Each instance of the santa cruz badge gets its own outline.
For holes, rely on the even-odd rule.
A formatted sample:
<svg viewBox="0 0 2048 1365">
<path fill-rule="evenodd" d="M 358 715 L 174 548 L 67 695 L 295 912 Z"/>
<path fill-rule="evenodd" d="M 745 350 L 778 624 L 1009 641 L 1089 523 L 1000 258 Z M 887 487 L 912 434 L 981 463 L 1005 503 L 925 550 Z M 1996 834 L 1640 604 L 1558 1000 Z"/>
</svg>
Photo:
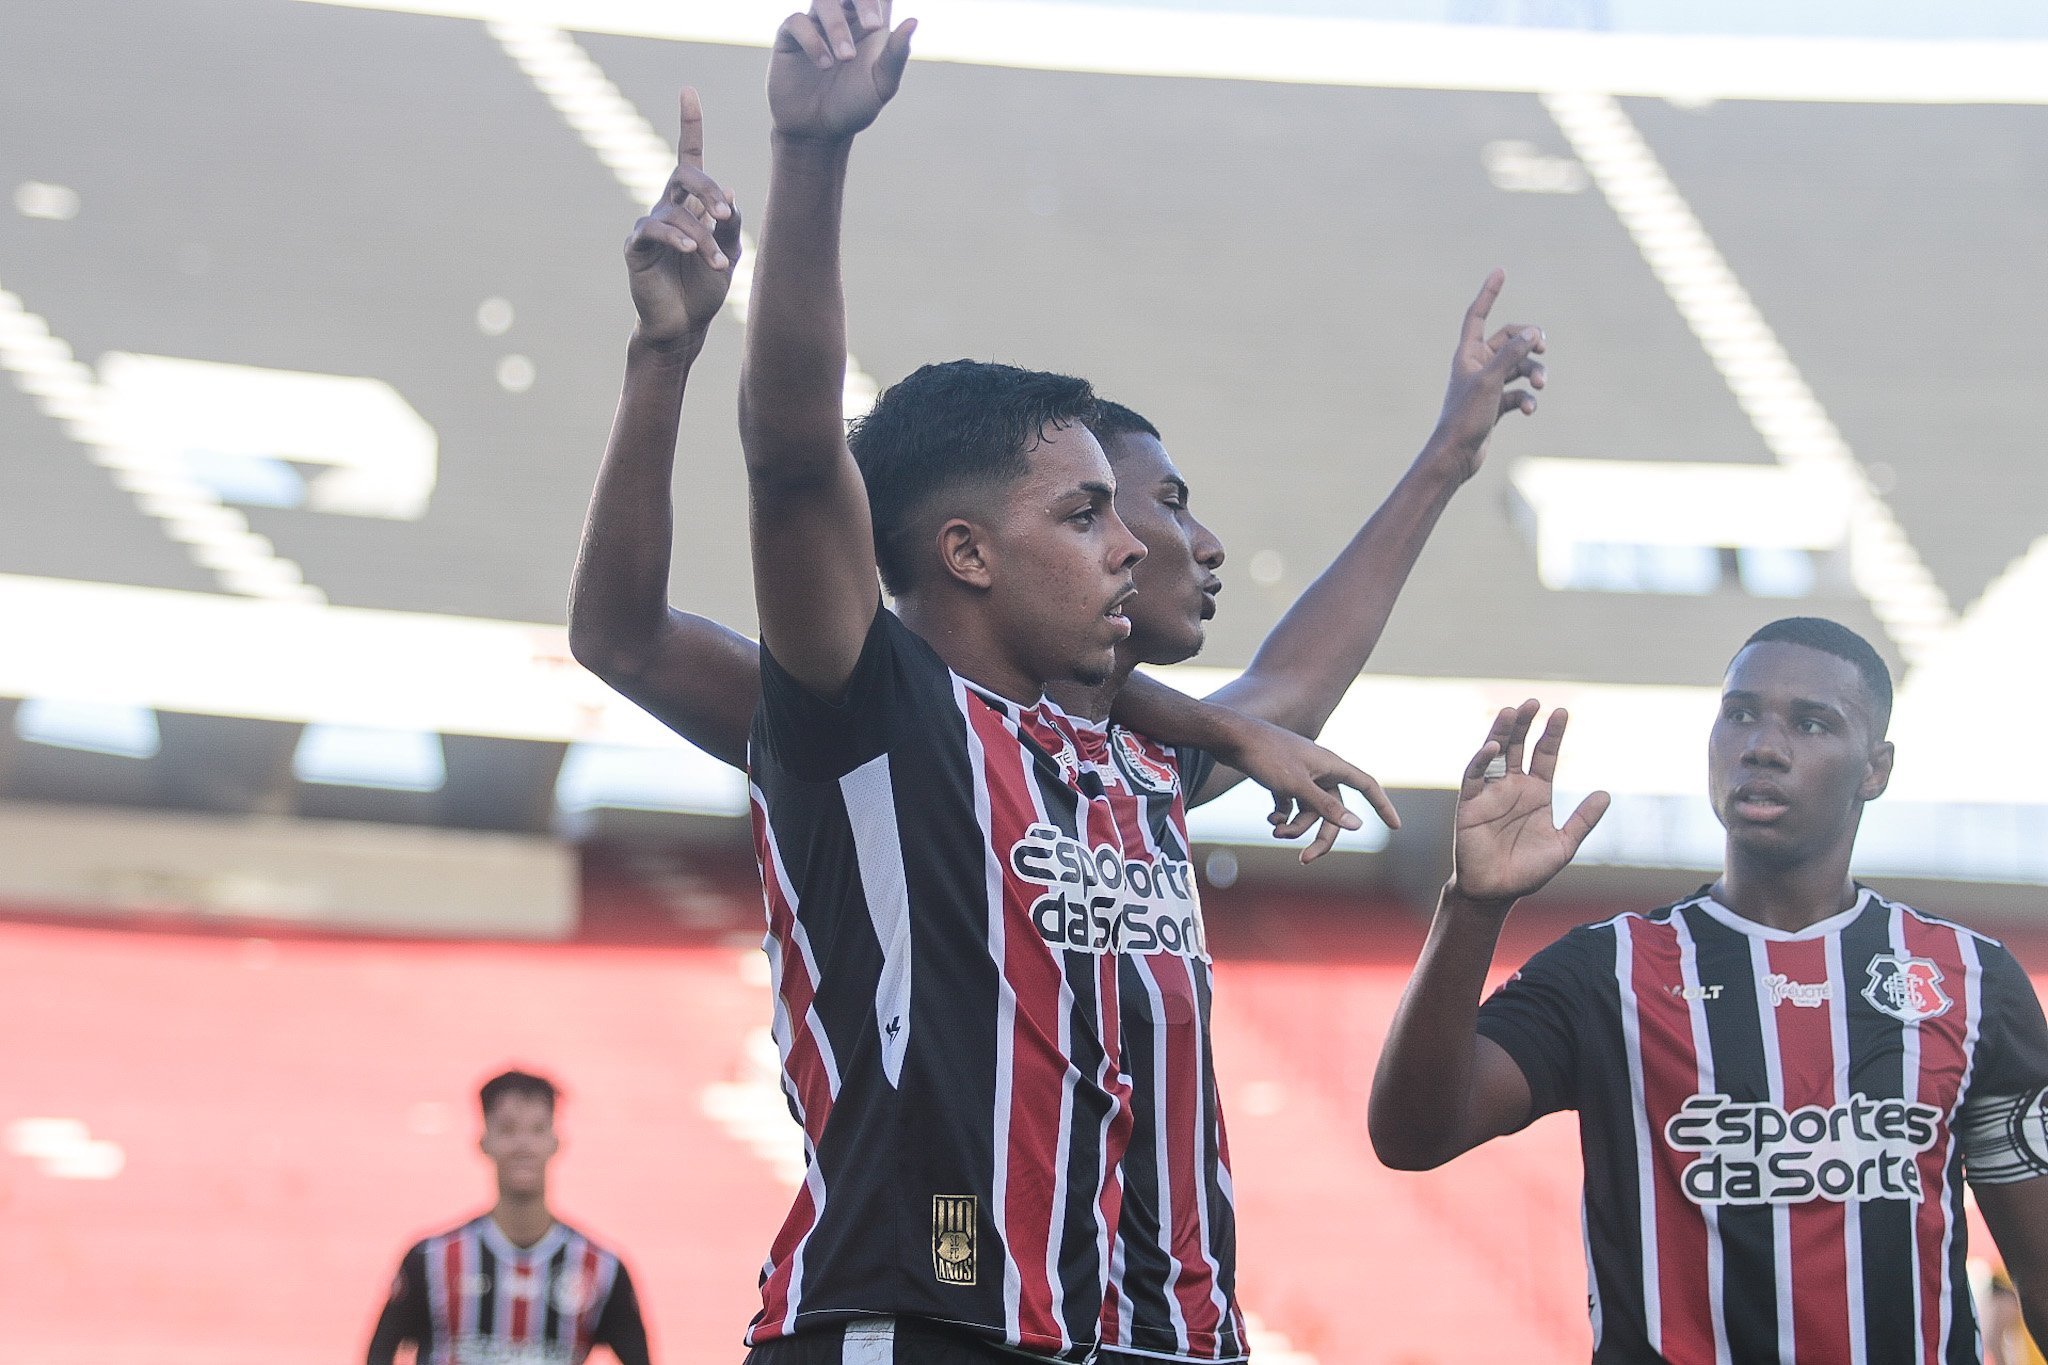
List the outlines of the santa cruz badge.
<svg viewBox="0 0 2048 1365">
<path fill-rule="evenodd" d="M 1133 732 L 1115 726 L 1112 731 L 1113 747 L 1119 768 L 1135 786 L 1159 795 L 1168 795 L 1174 790 L 1176 774 L 1172 767 L 1153 758 L 1146 753 L 1144 743 Z"/>
<path fill-rule="evenodd" d="M 1942 1015 L 1951 1008 L 1952 1001 L 1942 988 L 1943 974 L 1937 964 L 1927 959 L 1897 954 L 1882 954 L 1873 958 L 1868 965 L 1869 981 L 1862 993 L 1867 1002 L 1882 1013 L 1907 1023 L 1916 1023 Z"/>
</svg>

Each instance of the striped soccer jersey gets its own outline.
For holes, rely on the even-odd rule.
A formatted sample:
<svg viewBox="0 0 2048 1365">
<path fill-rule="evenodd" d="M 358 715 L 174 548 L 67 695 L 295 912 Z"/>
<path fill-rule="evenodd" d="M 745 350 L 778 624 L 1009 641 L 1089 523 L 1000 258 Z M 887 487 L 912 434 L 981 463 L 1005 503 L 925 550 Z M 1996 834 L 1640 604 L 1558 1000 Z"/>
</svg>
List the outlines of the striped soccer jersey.
<svg viewBox="0 0 2048 1365">
<path fill-rule="evenodd" d="M 414 1245 L 406 1254 L 373 1339 L 372 1359 L 386 1358 L 400 1340 L 414 1341 L 419 1365 L 580 1365 L 596 1345 L 608 1346 L 624 1365 L 645 1365 L 649 1358 L 645 1330 L 630 1277 L 617 1256 L 559 1221 L 531 1248 L 514 1246 L 488 1214 Z"/>
<path fill-rule="evenodd" d="M 1851 908 L 1795 933 L 1744 920 L 1703 892 L 1675 905 L 1576 929 L 1540 953 L 1481 1007 L 1479 1030 L 1512 1055 L 1528 1079 L 1537 1115 L 1571 1107 L 1580 1113 L 1585 1218 L 1595 1362 L 1977 1362 L 1982 1356 L 1966 1275 L 1963 1179 L 1999 1184 L 2048 1174 L 2041 1097 L 2048 1084 L 2048 1031 L 2029 979 L 2000 943 L 1862 889 Z"/>
<path fill-rule="evenodd" d="M 880 610 L 839 703 L 815 699 L 762 650 L 762 693 L 750 749 L 754 818 L 785 1091 L 807 1141 L 807 1174 L 767 1259 L 750 1345 L 874 1314 L 929 1319 L 1035 1354 L 1082 1359 L 1096 1342 L 1122 1200 L 1119 1168 L 1132 1124 L 1130 1087 L 1120 1058 L 1119 959 L 1130 942 L 1184 943 L 1175 872 L 1084 778 L 1075 723 L 1048 702 L 1024 708 L 969 685 L 890 612 Z"/>
<path fill-rule="evenodd" d="M 1241 1359 L 1245 1353 L 1243 1321 L 1235 1300 L 1235 1221 L 1228 1151 L 1209 1046 L 1213 979 L 1187 833 L 1184 791 L 1199 788 L 1214 762 L 1200 751 L 1168 749 L 1115 724 L 1104 727 L 1077 722 L 1083 771 L 1107 794 L 1128 846 L 1147 846 L 1158 869 L 1161 894 L 1181 900 L 1176 917 L 1186 928 L 1175 943 L 1127 941 L 1119 983 L 1123 1063 L 1132 1085 L 1133 1128 L 1123 1163 L 1123 1213 L 1115 1243 L 1100 1338 L 1105 1348 L 1157 1358 L 1210 1362 Z"/>
</svg>

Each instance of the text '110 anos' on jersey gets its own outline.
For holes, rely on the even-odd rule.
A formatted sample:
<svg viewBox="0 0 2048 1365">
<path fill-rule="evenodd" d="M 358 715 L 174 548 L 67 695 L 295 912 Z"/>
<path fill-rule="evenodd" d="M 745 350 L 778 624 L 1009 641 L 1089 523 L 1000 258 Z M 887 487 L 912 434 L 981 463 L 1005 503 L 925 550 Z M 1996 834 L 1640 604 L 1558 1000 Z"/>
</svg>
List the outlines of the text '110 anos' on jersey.
<svg viewBox="0 0 2048 1365">
<path fill-rule="evenodd" d="M 1024 708 L 967 684 L 890 612 L 879 610 L 841 699 L 814 698 L 762 651 L 762 697 L 752 737 L 753 818 L 766 902 L 776 1032 L 789 1100 L 807 1141 L 807 1175 L 763 1268 L 762 1307 L 746 1337 L 752 1344 L 874 1314 L 926 1318 L 1035 1354 L 1082 1360 L 1096 1345 L 1123 1208 L 1122 1164 L 1133 1123 L 1131 1082 L 1122 1053 L 1121 964 L 1134 950 L 1202 954 L 1190 873 L 1104 798 L 1101 772 L 1085 772 L 1081 727 L 1049 702 Z"/>
<path fill-rule="evenodd" d="M 1965 1270 L 1964 1181 L 2006 1183 L 2048 1175 L 2042 1094 L 2048 1086 L 2048 1030 L 2029 978 L 1997 941 L 1862 889 L 1851 908 L 1796 933 L 1755 924 L 1702 893 L 1664 909 L 1580 927 L 1542 951 L 1481 1007 L 1479 1030 L 1507 1050 L 1528 1078 L 1536 1114 L 1577 1109 L 1586 1175 L 1584 1206 L 1596 1362 L 1848 1362 L 1976 1365 L 1979 1337 Z"/>
<path fill-rule="evenodd" d="M 648 1365 L 647 1337 L 631 1281 L 619 1257 L 558 1221 L 534 1246 L 521 1248 L 510 1241 L 487 1214 L 417 1244 L 406 1254 L 373 1338 L 373 1358 L 386 1358 L 401 1340 L 415 1342 L 417 1365 L 581 1365 L 596 1345 L 608 1347 L 623 1365 Z"/>
</svg>

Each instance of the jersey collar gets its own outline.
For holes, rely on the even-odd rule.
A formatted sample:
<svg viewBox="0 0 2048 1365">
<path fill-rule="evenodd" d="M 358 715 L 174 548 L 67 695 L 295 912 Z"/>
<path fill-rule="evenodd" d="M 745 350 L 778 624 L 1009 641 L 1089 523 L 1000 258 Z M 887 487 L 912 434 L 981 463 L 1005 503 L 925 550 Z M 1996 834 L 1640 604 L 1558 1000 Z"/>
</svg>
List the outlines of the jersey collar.
<svg viewBox="0 0 2048 1365">
<path fill-rule="evenodd" d="M 1868 906 L 1874 893 L 1870 888 L 1858 885 L 1857 897 L 1850 907 L 1796 931 L 1781 930 L 1744 917 L 1704 892 L 1694 903 L 1708 916 L 1724 926 L 1742 934 L 1767 941 L 1788 942 L 1816 940 L 1840 932 L 1861 915 Z"/>
<path fill-rule="evenodd" d="M 559 1219 L 553 1222 L 541 1239 L 530 1247 L 522 1248 L 513 1243 L 487 1212 L 482 1219 L 481 1238 L 500 1259 L 543 1261 L 550 1257 L 567 1238 L 567 1230 Z"/>
</svg>

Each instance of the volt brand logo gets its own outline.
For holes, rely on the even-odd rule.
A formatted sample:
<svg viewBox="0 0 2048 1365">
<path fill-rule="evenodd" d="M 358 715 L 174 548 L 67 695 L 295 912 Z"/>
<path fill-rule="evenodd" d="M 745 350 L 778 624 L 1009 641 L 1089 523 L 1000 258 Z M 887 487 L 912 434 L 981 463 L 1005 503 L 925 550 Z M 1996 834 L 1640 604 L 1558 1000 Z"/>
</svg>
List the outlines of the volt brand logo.
<svg viewBox="0 0 2048 1365">
<path fill-rule="evenodd" d="M 1854 1095 L 1842 1105 L 1810 1106 L 1790 1111 L 1769 1103 L 1741 1103 L 1718 1093 L 1689 1097 L 1663 1129 L 1669 1147 L 1695 1156 L 1680 1176 L 1686 1196 L 1699 1205 L 1794 1204 L 1820 1199 L 1840 1203 L 1896 1198 L 1918 1203 L 1924 1196 L 1916 1158 L 1931 1147 L 1939 1135 L 1940 1111 L 1928 1105 Z"/>
<path fill-rule="evenodd" d="M 1928 959 L 1897 954 L 1881 954 L 1871 960 L 1868 967 L 1869 980 L 1862 993 L 1865 1000 L 1882 1013 L 1908 1023 L 1916 1023 L 1945 1014 L 1953 1003 L 1942 987 L 1944 977 L 1938 965 Z"/>
<path fill-rule="evenodd" d="M 1009 863 L 1016 875 L 1047 889 L 1030 908 L 1033 921 L 1044 941 L 1064 949 L 1098 954 L 1162 952 L 1208 960 L 1198 896 L 1189 862 L 1167 859 L 1149 862 L 1125 858 L 1120 850 L 1108 845 L 1087 847 L 1048 824 L 1033 825 L 1010 849 Z"/>
<path fill-rule="evenodd" d="M 1721 996 L 1725 987 L 1719 983 L 1695 985 L 1673 984 L 1667 988 L 1672 996 L 1690 1002 L 1718 1000 Z"/>
<path fill-rule="evenodd" d="M 1829 981 L 1811 983 L 1795 982 L 1783 973 L 1770 973 L 1760 979 L 1770 1004 L 1774 1006 L 1789 1004 L 1799 1008 L 1818 1008 L 1833 999 L 1833 983 Z"/>
</svg>

